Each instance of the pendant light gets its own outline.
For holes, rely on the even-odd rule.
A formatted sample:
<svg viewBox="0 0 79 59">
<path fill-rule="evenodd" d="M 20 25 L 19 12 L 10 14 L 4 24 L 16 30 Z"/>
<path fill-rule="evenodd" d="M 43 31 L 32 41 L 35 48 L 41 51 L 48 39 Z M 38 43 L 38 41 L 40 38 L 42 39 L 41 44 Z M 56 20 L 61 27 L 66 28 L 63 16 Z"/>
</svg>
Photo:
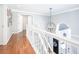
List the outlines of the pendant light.
<svg viewBox="0 0 79 59">
<path fill-rule="evenodd" d="M 50 22 L 48 26 L 49 31 L 52 32 L 53 32 L 53 31 L 55 27 L 55 25 L 52 21 L 52 8 L 49 8 L 50 12 L 50 18 L 49 16 Z"/>
<path fill-rule="evenodd" d="M 52 8 L 48 8 L 50 9 L 50 26 L 51 26 L 52 14 Z"/>
</svg>

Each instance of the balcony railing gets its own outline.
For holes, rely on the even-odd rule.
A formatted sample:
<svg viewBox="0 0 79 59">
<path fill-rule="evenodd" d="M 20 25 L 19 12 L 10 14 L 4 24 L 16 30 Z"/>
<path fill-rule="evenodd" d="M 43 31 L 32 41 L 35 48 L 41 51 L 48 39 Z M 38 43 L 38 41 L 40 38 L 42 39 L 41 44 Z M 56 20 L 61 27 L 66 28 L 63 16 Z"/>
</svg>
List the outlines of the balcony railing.
<svg viewBox="0 0 79 59">
<path fill-rule="evenodd" d="M 44 30 L 42 30 L 33 26 L 28 26 L 27 29 L 27 36 L 30 42 L 36 53 L 41 54 L 54 54 L 53 47 L 53 38 L 57 39 L 59 42 L 59 54 L 75 54 L 79 53 L 78 51 L 79 47 L 79 42 L 74 40 L 63 37 L 59 37 L 59 36 L 53 33 L 48 32 Z"/>
</svg>

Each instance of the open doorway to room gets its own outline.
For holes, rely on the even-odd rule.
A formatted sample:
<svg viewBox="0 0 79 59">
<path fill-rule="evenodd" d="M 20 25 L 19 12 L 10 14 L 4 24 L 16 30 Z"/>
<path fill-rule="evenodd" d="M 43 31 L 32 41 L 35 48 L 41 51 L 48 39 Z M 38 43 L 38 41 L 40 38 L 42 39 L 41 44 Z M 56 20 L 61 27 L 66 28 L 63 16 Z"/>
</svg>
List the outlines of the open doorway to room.
<svg viewBox="0 0 79 59">
<path fill-rule="evenodd" d="M 22 15 L 23 19 L 22 17 L 23 21 L 23 33 L 25 36 L 26 32 L 26 28 L 28 24 L 28 15 Z"/>
</svg>

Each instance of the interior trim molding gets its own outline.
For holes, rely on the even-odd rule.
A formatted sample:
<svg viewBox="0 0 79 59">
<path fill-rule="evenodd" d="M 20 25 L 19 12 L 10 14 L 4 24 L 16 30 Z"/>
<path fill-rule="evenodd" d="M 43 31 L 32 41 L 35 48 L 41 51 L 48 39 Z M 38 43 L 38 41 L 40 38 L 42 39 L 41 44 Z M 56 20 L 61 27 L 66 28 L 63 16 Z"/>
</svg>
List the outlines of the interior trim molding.
<svg viewBox="0 0 79 59">
<path fill-rule="evenodd" d="M 73 34 L 72 33 L 72 37 L 74 37 L 78 39 L 79 39 L 79 35 Z"/>
<path fill-rule="evenodd" d="M 53 15 L 65 13 L 75 11 L 79 10 L 79 8 L 74 8 L 72 9 L 64 10 L 60 12 L 56 13 L 53 14 Z"/>
<path fill-rule="evenodd" d="M 22 11 L 17 9 L 10 9 L 14 12 L 15 12 L 25 15 L 41 15 L 48 16 L 50 15 L 46 13 L 42 13 L 32 12 L 27 11 L 26 13 L 26 11 Z M 71 8 L 73 9 L 64 10 L 60 12 L 57 12 L 51 14 L 54 15 L 65 13 L 74 11 L 79 10 L 79 8 Z"/>
<path fill-rule="evenodd" d="M 48 14 L 41 13 L 31 12 L 27 11 L 26 13 L 26 11 L 22 11 L 15 9 L 10 9 L 14 12 L 19 13 L 25 15 L 39 15 L 48 16 Z"/>
</svg>

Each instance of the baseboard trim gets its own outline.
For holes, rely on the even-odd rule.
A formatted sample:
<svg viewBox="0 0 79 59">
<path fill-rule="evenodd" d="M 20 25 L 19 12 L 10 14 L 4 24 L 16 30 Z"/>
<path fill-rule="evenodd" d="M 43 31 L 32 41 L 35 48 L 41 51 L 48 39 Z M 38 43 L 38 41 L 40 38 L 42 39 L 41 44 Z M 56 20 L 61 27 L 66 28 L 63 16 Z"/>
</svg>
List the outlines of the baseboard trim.
<svg viewBox="0 0 79 59">
<path fill-rule="evenodd" d="M 2 44 L 0 44 L 1 45 L 7 45 L 7 44 L 13 35 L 16 34 L 21 33 L 23 31 L 19 32 L 14 32 L 16 33 L 13 32 L 6 41 L 7 42 L 2 42 Z"/>
<path fill-rule="evenodd" d="M 8 37 L 10 38 L 6 38 L 8 39 L 4 42 L 3 43 L 2 45 L 7 45 L 7 44 L 12 36 L 13 34 L 13 33 Z"/>
<path fill-rule="evenodd" d="M 38 54 L 38 52 L 34 45 L 32 43 L 31 37 L 30 39 L 28 34 L 26 34 L 27 38 L 29 41 L 36 54 Z"/>
</svg>

